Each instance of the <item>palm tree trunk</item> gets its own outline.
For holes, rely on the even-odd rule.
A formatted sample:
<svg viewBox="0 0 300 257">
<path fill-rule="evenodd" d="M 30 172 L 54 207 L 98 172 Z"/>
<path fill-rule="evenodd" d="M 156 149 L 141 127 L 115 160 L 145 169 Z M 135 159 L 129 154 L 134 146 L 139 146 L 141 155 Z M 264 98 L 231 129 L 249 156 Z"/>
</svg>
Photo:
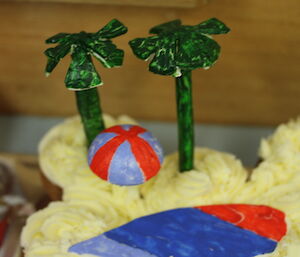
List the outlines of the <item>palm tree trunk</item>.
<svg viewBox="0 0 300 257">
<path fill-rule="evenodd" d="M 86 90 L 76 91 L 76 95 L 77 107 L 80 114 L 87 140 L 88 146 L 90 145 L 93 140 L 101 131 L 105 129 L 105 127 L 102 115 L 102 111 L 100 105 L 100 101 L 98 93 L 97 88 L 93 88 Z"/>
<path fill-rule="evenodd" d="M 179 157 L 179 164 L 180 172 L 188 171 L 193 169 L 194 155 L 194 132 L 193 117 L 192 94 L 191 71 L 182 71 L 182 76 L 176 78 L 176 91 L 177 105 L 178 127 L 178 135 Z"/>
</svg>

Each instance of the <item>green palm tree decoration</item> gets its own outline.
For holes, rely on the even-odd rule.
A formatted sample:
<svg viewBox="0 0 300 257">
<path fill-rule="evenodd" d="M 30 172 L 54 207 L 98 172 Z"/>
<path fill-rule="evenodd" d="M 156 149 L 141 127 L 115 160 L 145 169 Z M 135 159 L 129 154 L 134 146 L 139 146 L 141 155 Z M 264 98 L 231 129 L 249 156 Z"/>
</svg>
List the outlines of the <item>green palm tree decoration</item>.
<svg viewBox="0 0 300 257">
<path fill-rule="evenodd" d="M 170 75 L 176 77 L 176 91 L 178 124 L 179 150 L 179 161 L 180 171 L 188 171 L 193 169 L 194 149 L 194 134 L 193 117 L 191 71 L 197 68 L 208 68 L 212 66 L 218 58 L 220 51 L 220 46 L 212 39 L 210 35 L 227 33 L 230 29 L 223 23 L 214 17 L 195 26 L 189 26 L 181 25 L 181 20 L 176 20 L 153 27 L 149 32 L 156 35 L 145 38 L 137 38 L 129 42 L 134 54 L 141 59 L 146 60 L 153 57 L 149 65 L 149 70 L 154 73 L 162 75 Z"/>
<path fill-rule="evenodd" d="M 124 55 L 124 51 L 118 48 L 112 43 L 111 39 L 127 32 L 127 28 L 119 21 L 114 19 L 96 33 L 88 33 L 83 31 L 79 33 L 70 34 L 66 33 L 60 33 L 53 36 L 46 40 L 46 44 L 58 44 L 56 47 L 47 49 L 44 53 L 48 58 L 48 62 L 45 69 L 46 75 L 50 74 L 62 58 L 71 52 L 71 62 L 65 78 L 65 84 L 68 89 L 75 91 L 76 95 L 77 106 L 83 123 L 84 129 L 87 139 L 89 145 L 99 132 L 105 128 L 100 105 L 100 100 L 96 86 L 97 87 L 103 84 L 101 79 L 94 66 L 91 56 L 93 56 L 107 68 L 110 68 L 122 65 Z"/>
</svg>

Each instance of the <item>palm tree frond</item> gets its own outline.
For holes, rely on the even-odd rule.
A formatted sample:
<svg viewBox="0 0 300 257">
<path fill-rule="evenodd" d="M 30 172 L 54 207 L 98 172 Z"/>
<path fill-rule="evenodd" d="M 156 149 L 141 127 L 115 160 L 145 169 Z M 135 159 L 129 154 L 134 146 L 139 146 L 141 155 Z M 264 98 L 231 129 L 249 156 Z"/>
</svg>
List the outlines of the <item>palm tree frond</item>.
<svg viewBox="0 0 300 257">
<path fill-rule="evenodd" d="M 101 85 L 102 85 L 102 81 L 99 75 L 96 71 L 92 60 L 91 55 L 97 58 L 105 67 L 110 68 L 122 65 L 124 55 L 124 51 L 117 48 L 110 39 L 120 35 L 126 33 L 127 29 L 120 21 L 113 19 L 106 25 L 96 33 L 88 33 L 84 31 L 72 34 L 62 33 L 57 34 L 47 39 L 45 43 L 57 43 L 58 45 L 52 48 L 48 48 L 44 53 L 49 58 L 46 67 L 46 74 L 48 75 L 57 65 L 61 59 L 71 52 L 72 63 L 71 63 L 65 79 L 65 83 L 68 88 L 72 90 L 84 90 Z"/>
<path fill-rule="evenodd" d="M 69 38 L 70 34 L 66 33 L 59 33 L 49 38 L 45 41 L 48 44 L 57 43 L 61 43 L 65 41 Z"/>
<path fill-rule="evenodd" d="M 229 32 L 230 30 L 224 23 L 219 20 L 215 18 L 211 18 L 195 26 L 194 25 L 195 30 L 200 30 L 198 31 L 204 34 L 224 34 Z"/>
<path fill-rule="evenodd" d="M 79 47 L 76 47 L 73 52 L 71 56 L 72 57 L 72 61 L 69 68 L 65 79 L 65 83 L 68 89 L 73 90 L 84 90 L 98 86 L 102 84 L 102 81 L 100 77 L 95 68 L 90 55 L 85 52 L 84 50 Z"/>
<path fill-rule="evenodd" d="M 99 41 L 95 44 L 92 45 L 91 50 L 92 55 L 98 59 L 106 68 L 110 68 L 114 67 L 121 66 L 123 62 L 124 52 L 123 50 L 119 49 L 109 40 L 107 41 Z"/>
<path fill-rule="evenodd" d="M 124 51 L 120 49 L 115 49 L 114 51 L 106 54 L 105 55 L 101 55 L 96 52 L 92 52 L 93 56 L 98 60 L 107 68 L 117 67 L 122 65 L 123 61 L 124 53 Z"/>
<path fill-rule="evenodd" d="M 43 52 L 48 57 L 48 61 L 45 69 L 46 73 L 51 73 L 56 66 L 62 58 L 66 56 L 70 51 L 71 47 L 69 44 L 61 44 L 53 48 L 49 48 Z"/>
<path fill-rule="evenodd" d="M 175 43 L 174 41 L 164 40 L 161 45 L 159 50 L 156 53 L 154 57 L 149 66 L 149 70 L 157 74 L 166 75 L 174 75 L 177 71 L 175 59 L 175 54 L 176 48 Z"/>
<path fill-rule="evenodd" d="M 106 57 L 106 61 L 109 65 L 111 67 L 118 67 L 122 65 L 123 63 L 124 55 L 124 51 L 120 49 L 117 49 L 111 53 Z"/>
<path fill-rule="evenodd" d="M 220 51 L 220 46 L 208 34 L 218 34 L 230 32 L 230 30 L 224 23 L 215 18 L 212 18 L 194 26 L 186 25 L 181 25 L 181 20 L 176 20 L 153 27 L 149 32 L 158 34 L 157 36 L 145 38 L 137 38 L 130 41 L 129 43 L 135 55 L 139 58 L 145 60 L 150 57 L 151 53 L 155 55 L 149 66 L 149 70 L 155 73 L 163 75 L 171 75 L 176 77 L 180 76 L 181 71 L 190 71 L 197 68 L 209 68 L 215 63 L 218 58 Z"/>
<path fill-rule="evenodd" d="M 197 39 L 182 36 L 179 40 L 178 47 L 178 51 L 176 57 L 176 63 L 178 67 L 183 70 L 192 70 L 198 68 L 206 68 L 210 67 L 215 63 L 218 58 L 220 51 L 220 47 L 217 42 L 208 37 L 204 35 L 200 35 Z"/>
<path fill-rule="evenodd" d="M 158 34 L 174 30 L 174 29 L 178 29 L 181 25 L 181 20 L 177 19 L 169 22 L 158 25 L 154 27 L 149 30 L 149 33 L 154 34 Z"/>
<path fill-rule="evenodd" d="M 52 58 L 48 58 L 47 65 L 46 63 L 45 73 L 47 77 L 51 72 L 52 72 L 59 62 L 60 61 Z"/>
<path fill-rule="evenodd" d="M 133 51 L 136 56 L 141 59 L 144 60 L 148 59 L 152 53 L 153 54 L 155 52 L 158 45 L 158 39 L 156 35 L 155 37 L 143 38 L 137 38 L 130 41 L 129 40 L 129 44 Z"/>
<path fill-rule="evenodd" d="M 128 30 L 119 20 L 115 19 L 114 19 L 110 21 L 110 22 L 97 32 L 95 33 L 95 37 L 99 38 L 103 38 L 108 39 L 113 38 L 126 33 Z"/>
<path fill-rule="evenodd" d="M 71 49 L 71 45 L 67 44 L 61 44 L 53 48 L 49 48 L 44 51 L 44 53 L 47 57 L 60 60 L 61 59 L 67 55 L 70 51 Z"/>
</svg>

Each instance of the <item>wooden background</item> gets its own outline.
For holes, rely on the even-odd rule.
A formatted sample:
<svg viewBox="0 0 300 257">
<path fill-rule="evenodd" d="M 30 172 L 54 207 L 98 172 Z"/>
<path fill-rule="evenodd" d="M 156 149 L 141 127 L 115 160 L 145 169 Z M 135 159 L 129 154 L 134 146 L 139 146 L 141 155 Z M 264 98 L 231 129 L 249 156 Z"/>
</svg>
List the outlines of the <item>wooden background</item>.
<svg viewBox="0 0 300 257">
<path fill-rule="evenodd" d="M 63 60 L 49 78 L 45 78 L 43 72 L 46 60 L 42 53 L 46 46 L 43 41 L 48 37 L 59 32 L 96 31 L 113 18 L 118 18 L 129 27 L 129 32 L 114 41 L 118 46 L 126 51 L 124 65 L 117 69 L 106 69 L 98 65 L 99 71 L 104 81 L 104 86 L 99 89 L 104 111 L 113 114 L 128 113 L 136 118 L 174 121 L 176 119 L 174 82 L 172 78 L 153 74 L 147 71 L 147 64 L 133 56 L 127 42 L 136 37 L 147 36 L 148 29 L 154 25 L 174 19 L 179 18 L 186 24 L 195 24 L 211 17 L 217 17 L 226 23 L 233 31 L 229 34 L 214 37 L 222 46 L 221 57 L 216 65 L 208 71 L 198 69 L 193 72 L 195 120 L 199 122 L 241 124 L 276 124 L 296 116 L 300 113 L 300 0 L 221 0 L 199 1 L 196 8 L 146 7 L 84 4 L 33 2 L 0 0 L 0 113 L 7 114 L 64 116 L 76 113 L 74 98 L 74 94 L 66 89 L 63 82 L 70 59 Z"/>
<path fill-rule="evenodd" d="M 163 7 L 176 7 L 187 8 L 196 7 L 197 5 L 197 0 L 150 0 L 152 1 L 146 0 L 0 0 L 0 1 L 5 2 L 29 2 L 50 3 L 70 3 L 99 4 L 114 5 L 141 6 Z M 204 0 L 204 4 L 206 1 L 208 0 Z"/>
</svg>

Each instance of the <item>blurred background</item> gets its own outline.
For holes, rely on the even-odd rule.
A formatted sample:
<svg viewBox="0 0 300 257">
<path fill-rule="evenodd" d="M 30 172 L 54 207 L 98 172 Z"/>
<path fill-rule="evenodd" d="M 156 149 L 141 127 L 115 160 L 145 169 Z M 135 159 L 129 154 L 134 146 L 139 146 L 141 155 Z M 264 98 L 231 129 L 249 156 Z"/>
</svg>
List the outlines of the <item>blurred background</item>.
<svg viewBox="0 0 300 257">
<path fill-rule="evenodd" d="M 74 93 L 65 89 L 64 78 L 70 59 L 66 57 L 47 79 L 44 74 L 46 59 L 42 52 L 49 46 L 44 44 L 45 39 L 59 32 L 97 31 L 113 18 L 117 18 L 129 28 L 128 33 L 114 40 L 118 47 L 125 50 L 125 57 L 123 66 L 119 68 L 107 69 L 95 62 L 104 84 L 99 90 L 104 112 L 114 115 L 127 114 L 140 121 L 160 139 L 167 153 L 174 151 L 177 143 L 174 78 L 153 74 L 148 71 L 148 64 L 136 58 L 132 53 L 127 41 L 137 37 L 147 37 L 149 28 L 155 25 L 175 19 L 181 19 L 184 25 L 194 25 L 212 17 L 217 17 L 232 29 L 228 35 L 218 35 L 213 38 L 222 46 L 220 60 L 209 70 L 193 70 L 193 95 L 197 145 L 215 148 L 219 150 L 232 152 L 244 161 L 246 165 L 253 165 L 257 159 L 257 149 L 261 137 L 270 134 L 276 125 L 296 117 L 300 111 L 300 61 L 300 0 L 205 0 L 28 0 L 0 0 L 0 152 L 36 154 L 38 141 L 49 128 L 68 116 L 77 114 Z"/>
</svg>

